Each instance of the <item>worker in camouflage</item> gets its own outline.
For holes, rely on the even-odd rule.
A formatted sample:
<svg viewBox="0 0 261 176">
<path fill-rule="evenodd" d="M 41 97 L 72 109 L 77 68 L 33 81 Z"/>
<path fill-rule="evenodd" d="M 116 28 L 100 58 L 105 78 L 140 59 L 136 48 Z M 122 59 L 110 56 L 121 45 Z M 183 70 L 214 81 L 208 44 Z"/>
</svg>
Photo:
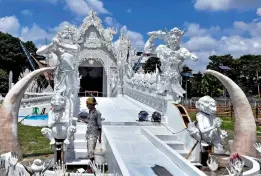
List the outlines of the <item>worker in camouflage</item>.
<svg viewBox="0 0 261 176">
<path fill-rule="evenodd" d="M 96 99 L 93 97 L 89 98 L 88 98 L 86 102 L 87 108 L 89 109 L 89 113 L 87 119 L 83 120 L 88 123 L 87 124 L 86 138 L 87 142 L 88 157 L 93 163 L 94 161 L 94 153 L 96 146 L 96 144 L 98 139 L 100 144 L 101 142 L 102 127 L 101 122 L 101 114 L 95 107 L 95 105 L 97 105 Z"/>
</svg>

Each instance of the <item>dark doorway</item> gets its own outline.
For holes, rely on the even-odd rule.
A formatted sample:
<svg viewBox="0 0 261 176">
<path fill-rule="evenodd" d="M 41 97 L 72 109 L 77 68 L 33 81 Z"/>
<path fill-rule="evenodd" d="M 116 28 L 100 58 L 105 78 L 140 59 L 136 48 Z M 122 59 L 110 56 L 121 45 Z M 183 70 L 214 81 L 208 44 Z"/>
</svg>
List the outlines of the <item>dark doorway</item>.
<svg viewBox="0 0 261 176">
<path fill-rule="evenodd" d="M 102 91 L 103 93 L 103 67 L 79 67 L 79 73 L 81 77 L 80 84 L 80 89 L 79 96 L 90 96 L 90 93 L 94 95 L 92 96 L 103 96 Z M 86 91 L 91 91 L 93 92 L 86 93 Z"/>
</svg>

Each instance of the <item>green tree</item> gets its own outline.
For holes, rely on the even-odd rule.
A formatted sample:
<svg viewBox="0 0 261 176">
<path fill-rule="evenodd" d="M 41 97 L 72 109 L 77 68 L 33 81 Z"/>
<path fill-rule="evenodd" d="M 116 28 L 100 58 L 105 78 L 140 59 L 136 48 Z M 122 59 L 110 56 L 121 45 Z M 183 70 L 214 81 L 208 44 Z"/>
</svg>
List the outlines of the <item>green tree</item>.
<svg viewBox="0 0 261 176">
<path fill-rule="evenodd" d="M 192 97 L 191 96 L 191 78 L 189 77 L 184 76 L 185 73 L 192 73 L 192 70 L 186 65 L 185 64 L 182 68 L 181 72 L 182 80 L 182 88 L 187 91 L 188 96 L 187 94 L 188 98 Z M 186 89 L 187 87 L 187 90 Z"/>
<path fill-rule="evenodd" d="M 238 78 L 236 81 L 238 84 L 247 95 L 249 96 L 258 94 L 257 83 L 258 80 L 257 75 L 261 76 L 261 56 L 259 55 L 245 55 L 236 60 L 239 69 L 238 70 Z"/>
<path fill-rule="evenodd" d="M 190 97 L 199 97 L 203 96 L 201 89 L 202 89 L 202 85 L 201 83 L 203 78 L 203 74 L 199 71 L 198 73 L 192 75 L 194 76 L 190 79 L 191 87 L 192 87 L 190 91 Z"/>
<path fill-rule="evenodd" d="M 224 74 L 233 80 L 237 80 L 239 74 L 237 72 L 238 65 L 235 60 L 231 55 L 226 55 L 218 56 L 214 55 L 209 57 L 210 62 L 209 63 L 206 68 L 220 72 L 223 74 Z M 201 83 L 201 95 L 207 95 L 215 97 L 218 97 L 224 95 L 224 87 L 221 82 L 217 79 L 210 75 L 204 74 L 206 75 L 203 75 Z M 219 67 L 221 66 L 227 66 L 231 69 L 227 70 L 223 70 Z"/>
<path fill-rule="evenodd" d="M 12 36 L 9 34 L 0 32 L 0 82 L 1 86 L 0 87 L 0 92 L 5 94 L 8 90 L 8 75 L 11 70 L 13 73 L 13 82 L 17 82 L 21 72 L 22 72 L 27 68 L 31 69 L 31 68 L 27 59 L 20 45 L 20 39 Z M 30 41 L 28 42 L 23 43 L 29 52 L 34 53 L 35 53 L 37 49 L 34 44 L 34 43 Z"/>
<path fill-rule="evenodd" d="M 159 70 L 159 72 L 161 72 L 160 67 L 161 65 L 160 58 L 156 57 L 151 57 L 145 62 L 144 66 L 143 70 L 144 68 L 145 73 L 155 72 L 156 70 L 156 65 L 157 67 Z"/>
</svg>

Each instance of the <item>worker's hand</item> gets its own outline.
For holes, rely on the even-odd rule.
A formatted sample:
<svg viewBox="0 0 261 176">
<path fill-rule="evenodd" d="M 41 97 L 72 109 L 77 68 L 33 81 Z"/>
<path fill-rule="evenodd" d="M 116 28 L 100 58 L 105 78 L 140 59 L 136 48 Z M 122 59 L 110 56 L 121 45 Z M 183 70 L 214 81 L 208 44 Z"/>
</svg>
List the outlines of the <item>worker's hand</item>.
<svg viewBox="0 0 261 176">
<path fill-rule="evenodd" d="M 100 136 L 99 139 L 99 143 L 103 142 L 102 141 Z"/>
</svg>

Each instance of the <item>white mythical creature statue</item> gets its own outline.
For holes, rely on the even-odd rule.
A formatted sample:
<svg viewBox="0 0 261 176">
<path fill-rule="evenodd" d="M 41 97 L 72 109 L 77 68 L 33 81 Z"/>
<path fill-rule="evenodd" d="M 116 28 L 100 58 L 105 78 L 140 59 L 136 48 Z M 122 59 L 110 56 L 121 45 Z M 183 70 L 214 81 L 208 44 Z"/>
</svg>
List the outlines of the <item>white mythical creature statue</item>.
<svg viewBox="0 0 261 176">
<path fill-rule="evenodd" d="M 114 28 L 109 27 L 103 31 L 104 33 L 105 40 L 108 42 L 112 42 L 113 38 L 113 35 L 117 34 L 117 30 L 112 29 Z"/>
<path fill-rule="evenodd" d="M 53 161 L 51 159 L 47 165 L 46 164 L 46 163 L 39 159 L 35 159 L 33 162 L 33 164 L 29 167 L 28 167 L 25 165 L 21 163 L 25 169 L 27 173 L 31 176 L 45 176 L 46 174 L 45 175 L 46 170 L 50 168 L 52 164 Z M 19 176 L 22 175 L 20 176 L 25 176 L 25 175 L 22 170 L 22 173 L 19 173 Z"/>
<path fill-rule="evenodd" d="M 215 173 L 218 169 L 218 162 L 216 157 L 212 155 L 209 155 L 209 157 L 207 161 L 207 165 L 211 172 L 211 176 L 216 176 L 216 173 Z"/>
<path fill-rule="evenodd" d="M 243 174 L 244 162 L 237 153 L 232 155 L 231 155 L 229 159 L 228 166 L 226 168 L 228 172 L 229 176 L 242 176 Z M 207 161 L 208 168 L 210 169 L 211 173 L 212 176 L 216 176 L 216 173 L 215 173 L 218 169 L 219 165 L 216 157 L 212 155 L 209 155 L 209 157 Z"/>
<path fill-rule="evenodd" d="M 231 155 L 228 165 L 228 167 L 226 168 L 229 174 L 229 176 L 241 176 L 243 175 L 244 161 L 244 159 L 243 161 L 237 153 L 232 155 Z"/>
<path fill-rule="evenodd" d="M 72 125 L 71 125 L 69 116 L 67 115 L 68 111 L 65 107 L 66 105 L 66 99 L 62 96 L 60 94 L 56 94 L 51 100 L 51 105 L 53 109 L 48 113 L 48 127 L 50 128 L 43 128 L 41 131 L 44 136 L 50 140 L 50 145 L 54 145 L 55 143 L 55 139 L 65 139 L 64 141 L 64 145 L 63 149 L 66 150 L 68 145 L 70 144 L 70 139 L 76 131 L 76 127 Z"/>
<path fill-rule="evenodd" d="M 160 76 L 160 80 L 157 84 L 157 92 L 161 94 L 166 92 L 170 95 L 175 99 L 179 98 L 184 96 L 182 95 L 187 92 L 181 87 L 180 83 L 181 79 L 180 74 L 180 68 L 184 61 L 190 59 L 194 61 L 198 61 L 198 57 L 194 54 L 188 51 L 187 49 L 180 47 L 181 39 L 184 33 L 184 32 L 177 28 L 173 28 L 168 32 L 167 30 L 164 32 L 160 30 L 158 31 L 149 32 L 150 37 L 146 43 L 144 49 L 145 53 L 156 53 L 159 58 L 160 57 L 162 74 Z M 163 40 L 167 45 L 160 45 L 154 48 L 153 41 L 158 38 Z"/>
<path fill-rule="evenodd" d="M 221 143 L 223 139 L 227 138 L 227 132 L 223 130 L 220 129 L 221 125 L 221 119 L 215 116 L 217 108 L 216 105 L 216 101 L 212 98 L 209 96 L 205 96 L 201 98 L 196 102 L 196 107 L 199 111 L 196 116 L 196 122 L 189 123 L 189 125 L 188 129 L 191 133 L 192 137 L 193 137 L 198 141 L 200 141 L 203 145 L 207 146 L 209 144 L 213 144 L 217 153 L 224 153 L 223 146 Z"/>
<path fill-rule="evenodd" d="M 37 54 L 40 55 L 48 54 L 52 53 L 56 55 L 53 59 L 57 58 L 59 62 L 56 67 L 54 77 L 55 91 L 66 97 L 68 109 L 69 109 L 69 116 L 72 117 L 73 113 L 74 101 L 77 95 L 79 88 L 80 82 L 78 68 L 78 56 L 79 46 L 75 43 L 76 33 L 77 29 L 74 27 L 69 25 L 64 27 L 61 31 L 57 33 L 57 36 L 53 40 L 51 44 L 42 47 L 38 49 Z"/>
</svg>

